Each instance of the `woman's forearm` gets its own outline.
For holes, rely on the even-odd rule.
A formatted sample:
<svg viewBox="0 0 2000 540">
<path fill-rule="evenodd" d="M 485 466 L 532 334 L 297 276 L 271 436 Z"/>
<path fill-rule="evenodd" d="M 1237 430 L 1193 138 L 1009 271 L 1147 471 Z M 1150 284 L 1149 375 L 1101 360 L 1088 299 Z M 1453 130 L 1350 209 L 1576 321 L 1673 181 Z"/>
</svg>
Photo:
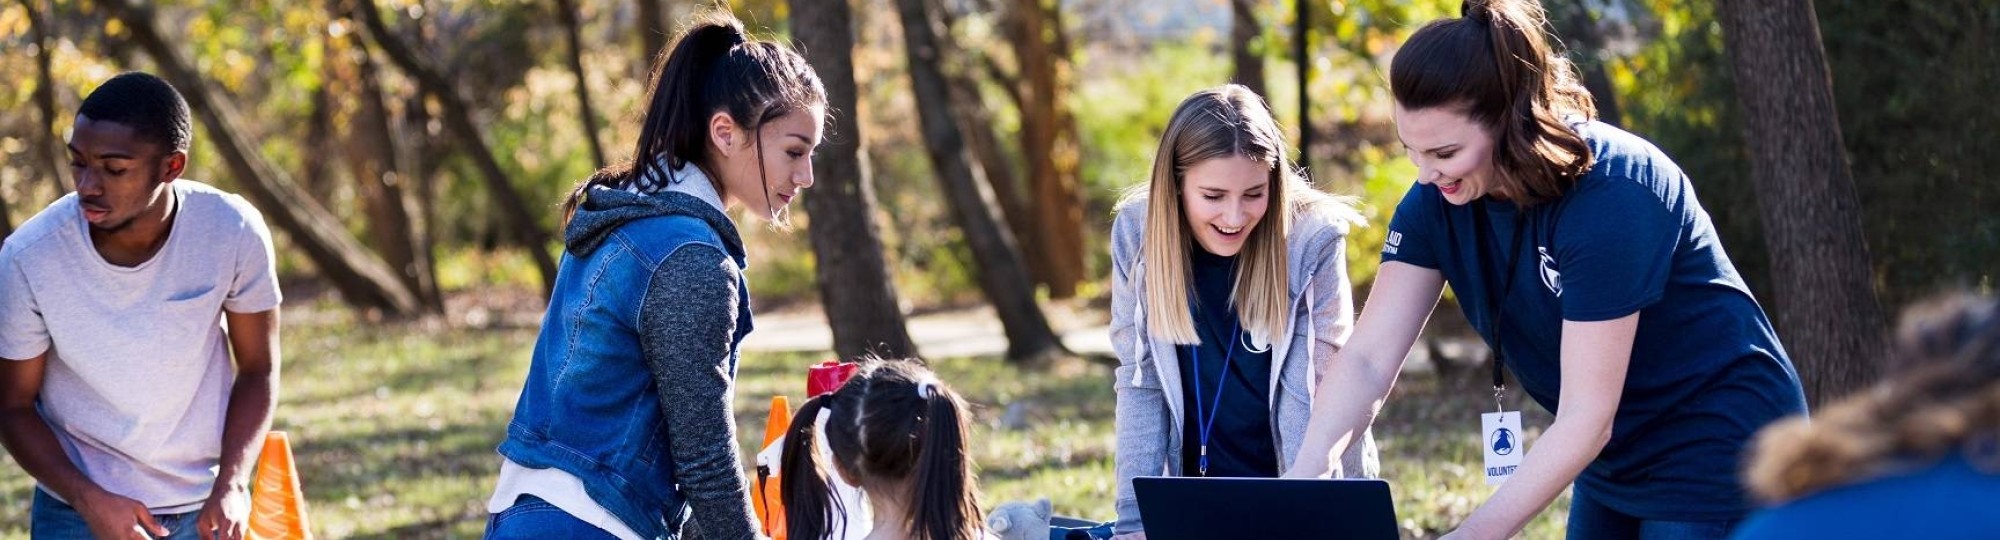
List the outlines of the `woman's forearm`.
<svg viewBox="0 0 2000 540">
<path fill-rule="evenodd" d="M 1394 384 L 1400 367 L 1400 362 L 1384 362 L 1345 352 L 1332 359 L 1330 372 L 1318 382 L 1311 416 L 1297 458 L 1283 474 L 1287 477 L 1321 477 L 1330 473 L 1332 456 L 1341 455 L 1373 421 Z"/>
<path fill-rule="evenodd" d="M 1460 526 L 1460 533 L 1469 538 L 1507 538 L 1519 531 L 1557 497 L 1603 449 L 1611 434 L 1611 418 L 1564 418 L 1559 416 L 1552 426 L 1536 440 L 1515 472 L 1488 501 L 1475 510 Z"/>
</svg>

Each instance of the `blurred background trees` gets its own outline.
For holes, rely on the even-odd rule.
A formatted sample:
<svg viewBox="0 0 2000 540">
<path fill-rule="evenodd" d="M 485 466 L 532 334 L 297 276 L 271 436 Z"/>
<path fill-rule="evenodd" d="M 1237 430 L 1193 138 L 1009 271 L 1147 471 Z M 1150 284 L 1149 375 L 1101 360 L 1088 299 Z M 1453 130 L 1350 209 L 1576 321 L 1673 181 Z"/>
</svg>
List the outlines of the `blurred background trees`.
<svg viewBox="0 0 2000 540">
<path fill-rule="evenodd" d="M 269 0 L 256 2 L 8 0 L 0 15 L 0 232 L 7 232 L 68 189 L 64 136 L 79 98 L 116 71 L 141 68 L 170 76 L 186 93 L 206 95 L 189 176 L 253 197 L 277 229 L 290 291 L 313 291 L 383 317 L 442 313 L 452 294 L 542 290 L 558 256 L 556 203 L 572 185 L 602 163 L 626 160 L 651 61 L 692 12 L 718 3 L 656 0 Z M 842 343 L 899 343 L 900 315 L 948 306 L 1016 305 L 1020 341 L 1048 340 L 1028 312 L 1050 305 L 1103 306 L 1110 210 L 1125 190 L 1145 180 L 1160 129 L 1176 103 L 1192 91 L 1234 80 L 1263 90 L 1290 134 L 1313 133 L 1300 161 L 1325 190 L 1362 196 L 1370 219 L 1381 225 L 1413 176 L 1390 126 L 1384 72 L 1396 45 L 1421 22 L 1457 13 L 1457 2 L 1366 0 L 845 0 L 853 105 L 838 107 L 819 171 L 827 205 L 809 201 L 797 225 L 874 232 L 876 248 L 751 227 L 753 289 L 759 309 L 824 306 L 834 326 L 873 320 Z M 1980 175 L 1999 166 L 1992 129 L 2000 114 L 1987 100 L 2000 83 L 2000 5 L 1984 0 L 1823 1 L 1792 4 L 1816 18 L 1839 142 L 1824 159 L 1850 170 L 1853 201 L 1834 216 L 1857 222 L 1867 250 L 1846 240 L 1808 248 L 1852 255 L 1866 271 L 1833 287 L 1890 310 L 1940 288 L 1992 288 L 2000 246 L 2000 184 Z M 1754 163 L 1783 164 L 1744 135 L 1793 138 L 1745 113 L 1731 47 L 1719 0 L 1544 0 L 1607 118 L 1656 142 L 1689 172 L 1736 262 L 1796 354 L 1849 359 L 1794 342 L 1835 340 L 1804 322 L 1851 315 L 1862 322 L 1832 336 L 1880 331 L 1860 307 L 1798 307 L 1787 263 L 1817 264 L 1784 250 L 1774 220 L 1806 219 L 1758 191 Z M 823 36 L 821 8 L 780 0 L 722 2 L 763 36 L 801 43 L 823 72 L 842 40 Z M 821 260 L 858 269 L 882 284 L 858 317 L 822 285 Z M 1383 227 L 1355 230 L 1350 264 L 1358 286 L 1369 284 Z M 910 51 L 901 8 L 923 8 L 937 49 Z M 979 192 L 989 228 L 966 220 L 953 189 Z M 880 258 L 839 263 L 832 249 L 879 251 Z M 942 164 L 933 139 L 950 135 L 960 147 Z M 1022 277 L 986 284 L 1007 258 Z M 920 97 L 922 71 L 935 69 L 938 87 Z M 1828 176 L 1780 166 L 1812 183 Z"/>
</svg>

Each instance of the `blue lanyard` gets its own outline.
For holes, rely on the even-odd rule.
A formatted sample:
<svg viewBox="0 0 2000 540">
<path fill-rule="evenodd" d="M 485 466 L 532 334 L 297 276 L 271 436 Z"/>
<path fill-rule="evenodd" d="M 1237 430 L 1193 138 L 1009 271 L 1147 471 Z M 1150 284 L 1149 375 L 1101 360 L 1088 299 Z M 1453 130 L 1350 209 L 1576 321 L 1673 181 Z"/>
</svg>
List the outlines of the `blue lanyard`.
<svg viewBox="0 0 2000 540">
<path fill-rule="evenodd" d="M 1199 345 L 1189 345 L 1193 370 L 1191 375 L 1194 381 L 1199 443 L 1198 471 L 1200 475 L 1205 477 L 1208 467 L 1208 444 L 1211 438 L 1212 425 L 1219 412 L 1219 402 L 1225 387 L 1233 357 L 1240 336 L 1241 324 L 1240 319 L 1235 322 L 1229 339 L 1226 344 L 1225 362 L 1218 377 L 1217 387 L 1211 405 L 1204 409 L 1201 399 L 1203 392 L 1201 383 Z"/>
</svg>

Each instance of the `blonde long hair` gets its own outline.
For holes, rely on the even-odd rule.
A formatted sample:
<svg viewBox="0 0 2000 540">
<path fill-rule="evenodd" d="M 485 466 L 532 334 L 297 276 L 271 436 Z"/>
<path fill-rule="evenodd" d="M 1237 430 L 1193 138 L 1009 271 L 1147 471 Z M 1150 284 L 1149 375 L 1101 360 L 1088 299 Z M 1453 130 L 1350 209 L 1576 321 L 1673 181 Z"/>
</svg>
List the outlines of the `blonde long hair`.
<svg viewBox="0 0 2000 540">
<path fill-rule="evenodd" d="M 1958 448 L 1989 473 L 2000 473 L 2000 385 L 2000 298 L 1962 294 L 1914 308 L 1905 318 L 1889 368 L 1902 374 L 1848 397 L 1818 413 L 1810 423 L 1800 416 L 1773 424 L 1758 434 L 1755 454 L 1745 478 L 1752 491 L 1767 502 L 1782 502 L 1836 486 L 1925 465 Z"/>
<path fill-rule="evenodd" d="M 1198 92 L 1182 101 L 1168 123 L 1155 158 L 1149 183 L 1128 192 L 1127 201 L 1149 197 L 1141 256 L 1147 269 L 1143 283 L 1150 336 L 1177 344 L 1199 344 L 1188 302 L 1192 273 L 1190 259 L 1194 233 L 1186 218 L 1181 195 L 1187 169 L 1213 159 L 1241 157 L 1269 165 L 1269 212 L 1251 232 L 1244 246 L 1230 300 L 1254 348 L 1263 348 L 1277 340 L 1289 317 L 1290 299 L 1287 239 L 1298 216 L 1321 211 L 1336 221 L 1363 223 L 1350 198 L 1338 197 L 1315 190 L 1287 158 L 1288 147 L 1264 100 L 1245 86 L 1231 84 Z"/>
</svg>

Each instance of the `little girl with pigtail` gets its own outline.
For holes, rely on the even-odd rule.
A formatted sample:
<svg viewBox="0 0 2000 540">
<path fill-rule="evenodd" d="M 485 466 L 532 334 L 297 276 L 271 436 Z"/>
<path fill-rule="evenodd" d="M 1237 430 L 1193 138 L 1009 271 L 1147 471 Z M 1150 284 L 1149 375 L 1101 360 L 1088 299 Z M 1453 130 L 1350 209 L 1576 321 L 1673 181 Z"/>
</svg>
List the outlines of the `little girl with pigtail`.
<svg viewBox="0 0 2000 540">
<path fill-rule="evenodd" d="M 966 402 L 939 381 L 936 375 L 917 361 L 866 359 L 859 371 L 836 391 L 806 401 L 796 415 L 785 438 L 780 474 L 787 536 L 796 540 L 816 540 L 858 524 L 842 523 L 850 513 L 838 505 L 830 490 L 831 473 L 863 490 L 874 520 L 867 539 L 964 540 L 992 538 L 981 521 L 982 512 L 967 450 Z M 822 465 L 822 455 L 815 446 L 822 440 L 829 447 L 833 464 Z"/>
</svg>

